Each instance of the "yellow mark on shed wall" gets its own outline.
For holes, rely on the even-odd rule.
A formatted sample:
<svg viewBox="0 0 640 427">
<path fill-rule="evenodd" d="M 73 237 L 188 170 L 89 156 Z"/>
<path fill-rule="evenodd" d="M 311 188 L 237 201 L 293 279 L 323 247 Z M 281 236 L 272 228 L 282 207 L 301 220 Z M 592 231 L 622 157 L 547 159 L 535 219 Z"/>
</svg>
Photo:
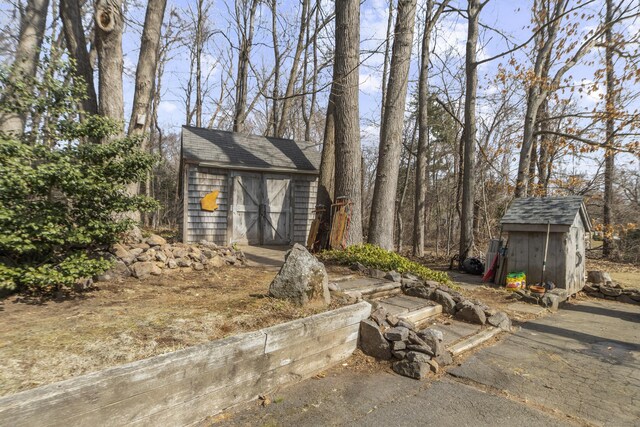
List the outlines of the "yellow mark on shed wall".
<svg viewBox="0 0 640 427">
<path fill-rule="evenodd" d="M 214 211 L 219 207 L 216 202 L 217 202 L 217 198 L 220 191 L 216 190 L 212 192 L 203 197 L 200 202 L 201 202 L 201 209 L 207 211 Z"/>
</svg>

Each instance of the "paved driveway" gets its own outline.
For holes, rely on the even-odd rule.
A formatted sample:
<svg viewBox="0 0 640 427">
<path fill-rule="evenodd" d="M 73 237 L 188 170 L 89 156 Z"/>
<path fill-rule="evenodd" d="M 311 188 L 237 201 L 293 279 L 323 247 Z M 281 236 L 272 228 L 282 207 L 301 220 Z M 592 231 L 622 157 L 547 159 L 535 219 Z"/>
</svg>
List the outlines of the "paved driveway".
<svg viewBox="0 0 640 427">
<path fill-rule="evenodd" d="M 640 306 L 605 301 L 574 304 L 559 312 L 526 324 L 516 333 L 509 335 L 497 344 L 480 350 L 440 378 L 420 382 L 385 372 L 364 373 L 342 368 L 329 369 L 325 378 L 307 380 L 270 396 L 276 402 L 261 408 L 254 401 L 220 417 L 222 425 L 271 425 L 294 426 L 333 425 L 375 426 L 380 425 L 408 426 L 423 425 L 450 426 L 527 426 L 600 425 L 623 426 L 640 425 Z"/>
</svg>

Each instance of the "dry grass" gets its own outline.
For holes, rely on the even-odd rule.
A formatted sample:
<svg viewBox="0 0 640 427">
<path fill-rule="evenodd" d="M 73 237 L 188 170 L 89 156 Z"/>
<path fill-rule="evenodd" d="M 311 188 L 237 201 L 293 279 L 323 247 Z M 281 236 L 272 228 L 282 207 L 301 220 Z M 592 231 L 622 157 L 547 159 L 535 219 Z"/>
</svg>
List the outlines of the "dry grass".
<svg viewBox="0 0 640 427">
<path fill-rule="evenodd" d="M 256 267 L 239 268 L 225 267 L 214 271 L 202 272 L 178 272 L 141 281 L 131 278 L 111 283 L 99 283 L 99 289 L 71 299 L 34 304 L 26 303 L 16 296 L 0 301 L 0 361 L 0 395 L 5 395 L 109 367 L 180 349 L 242 332 L 254 330 L 324 311 L 322 307 L 298 307 L 288 302 L 267 297 L 266 292 L 275 272 Z"/>
</svg>

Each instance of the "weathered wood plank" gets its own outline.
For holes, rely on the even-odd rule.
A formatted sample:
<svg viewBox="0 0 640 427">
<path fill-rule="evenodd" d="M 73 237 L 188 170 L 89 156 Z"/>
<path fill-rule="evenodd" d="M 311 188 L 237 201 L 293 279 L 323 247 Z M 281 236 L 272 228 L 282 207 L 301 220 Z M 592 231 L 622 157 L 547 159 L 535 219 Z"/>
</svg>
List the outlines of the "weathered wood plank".
<svg viewBox="0 0 640 427">
<path fill-rule="evenodd" d="M 289 344 L 289 340 L 317 335 L 324 332 L 336 330 L 352 324 L 358 323 L 369 315 L 371 308 L 368 303 L 361 303 L 354 305 L 345 307 L 325 313 L 323 313 L 300 320 L 284 323 L 265 330 L 267 337 L 265 347 L 265 352 L 269 353 L 285 347 Z"/>
</svg>

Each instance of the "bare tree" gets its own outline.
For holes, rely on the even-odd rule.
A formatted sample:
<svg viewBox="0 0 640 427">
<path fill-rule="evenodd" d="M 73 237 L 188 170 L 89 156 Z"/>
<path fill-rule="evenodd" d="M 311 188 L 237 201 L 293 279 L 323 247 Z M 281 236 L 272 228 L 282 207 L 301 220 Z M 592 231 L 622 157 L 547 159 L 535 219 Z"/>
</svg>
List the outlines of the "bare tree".
<svg viewBox="0 0 640 427">
<path fill-rule="evenodd" d="M 479 15 L 487 0 L 482 3 L 478 0 L 469 0 L 467 9 L 468 21 L 465 64 L 466 80 L 464 111 L 463 150 L 462 191 L 461 224 L 459 252 L 459 262 L 462 263 L 471 253 L 474 243 L 473 227 L 475 192 L 475 149 L 476 127 L 476 96 L 478 80 L 477 69 L 477 50 L 479 19 Z"/>
<path fill-rule="evenodd" d="M 243 131 L 247 114 L 248 78 L 250 55 L 253 43 L 254 31 L 254 22 L 259 0 L 235 0 L 235 17 L 239 39 L 239 51 L 237 71 L 235 110 L 233 129 L 236 133 Z"/>
<path fill-rule="evenodd" d="M 47 12 L 49 4 L 49 0 L 28 0 L 25 11 L 22 15 L 20 25 L 20 29 L 17 48 L 10 77 L 10 81 L 15 85 L 24 77 L 31 78 L 35 77 L 38 67 L 39 57 L 45 31 Z M 15 113 L 0 113 L 0 130 L 4 132 L 11 132 L 19 135 L 23 133 L 27 116 Z M 2 102 L 7 102 L 11 95 L 11 92 L 4 94 Z"/>
<path fill-rule="evenodd" d="M 123 83 L 122 79 L 123 67 L 122 35 L 124 22 L 122 10 L 122 0 L 97 0 L 95 7 L 95 38 L 98 57 L 99 83 L 99 99 L 98 110 L 100 114 L 120 122 L 124 122 Z"/>
<path fill-rule="evenodd" d="M 360 5 L 359 0 L 342 0 L 335 3 L 335 50 L 334 73 L 334 91 L 335 108 L 334 112 L 335 126 L 335 197 L 345 196 L 352 202 L 352 212 L 346 240 L 348 245 L 362 243 L 361 180 L 361 158 L 358 86 L 359 80 L 360 14 Z"/>
<path fill-rule="evenodd" d="M 162 24 L 166 6 L 166 0 L 149 0 L 147 6 L 136 73 L 134 97 L 128 131 L 129 135 L 140 135 L 149 129 L 152 97 L 154 93 L 154 87 L 157 69 L 161 34 Z M 143 149 L 147 149 L 148 142 L 143 142 Z"/>
<path fill-rule="evenodd" d="M 429 125 L 428 121 L 429 87 L 429 72 L 430 42 L 431 32 L 442 12 L 449 2 L 449 0 L 442 1 L 433 17 L 434 0 L 427 0 L 425 10 L 425 18 L 422 39 L 418 94 L 418 146 L 416 158 L 416 175 L 415 182 L 413 244 L 412 251 L 414 256 L 423 256 L 424 254 L 427 193 L 429 188 L 429 177 L 427 171 L 427 166 L 429 162 Z"/>
<path fill-rule="evenodd" d="M 389 83 L 385 102 L 384 117 L 379 148 L 379 157 L 369 227 L 368 241 L 388 250 L 393 249 L 394 241 L 393 237 L 395 202 L 397 190 L 404 113 L 408 82 L 408 73 L 410 64 L 416 8 L 416 0 L 398 0 L 397 15 L 389 77 Z"/>
<path fill-rule="evenodd" d="M 308 10 L 309 8 L 309 0 L 302 0 L 302 4 L 300 16 L 300 25 L 298 37 L 287 84 L 284 95 L 276 136 L 283 137 L 287 129 L 289 112 L 292 106 L 295 84 L 298 78 L 301 56 L 305 48 L 305 36 L 309 18 Z"/>
<path fill-rule="evenodd" d="M 87 89 L 86 98 L 81 101 L 82 110 L 90 114 L 97 114 L 98 111 L 97 96 L 95 89 L 93 70 L 90 59 L 84 29 L 82 23 L 81 5 L 79 0 L 60 0 L 60 15 L 62 22 L 67 47 L 70 57 L 74 59 L 76 68 L 76 75 L 83 79 Z"/>
</svg>

